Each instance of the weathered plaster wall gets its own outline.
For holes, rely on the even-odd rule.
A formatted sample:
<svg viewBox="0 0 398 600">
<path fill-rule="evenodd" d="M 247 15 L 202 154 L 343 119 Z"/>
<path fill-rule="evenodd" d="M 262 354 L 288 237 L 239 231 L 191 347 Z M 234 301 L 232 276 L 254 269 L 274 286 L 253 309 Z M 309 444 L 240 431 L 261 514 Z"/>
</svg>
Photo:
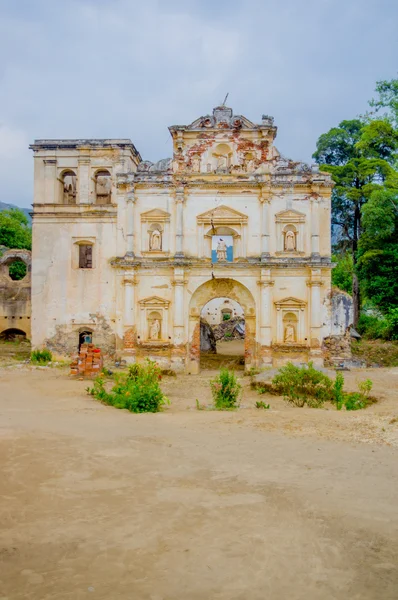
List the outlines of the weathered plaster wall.
<svg viewBox="0 0 398 600">
<path fill-rule="evenodd" d="M 5 331 L 11 329 L 16 329 L 25 333 L 29 340 L 31 336 L 31 253 L 27 250 L 12 249 L 5 252 L 0 259 L 0 334 Z M 14 281 L 9 276 L 9 266 L 15 259 L 19 259 L 26 263 L 27 269 L 27 274 L 22 280 Z"/>
<path fill-rule="evenodd" d="M 57 352 L 68 353 L 77 347 L 79 331 L 93 330 L 93 341 L 109 353 L 115 351 L 133 361 L 149 356 L 164 364 L 197 372 L 200 340 L 199 314 L 207 300 L 218 297 L 229 297 L 241 304 L 245 311 L 246 327 L 246 365 L 269 364 L 281 354 L 283 359 L 309 357 L 319 362 L 322 358 L 322 340 L 331 330 L 330 277 L 330 177 L 314 168 L 283 158 L 272 144 L 277 131 L 270 116 L 257 125 L 225 107 L 217 107 L 210 116 L 202 117 L 190 125 L 170 127 L 173 145 L 173 158 L 153 163 L 141 159 L 129 140 L 77 140 L 39 141 L 32 145 L 35 155 L 35 196 L 33 230 L 33 311 L 32 336 L 34 346 L 48 345 Z M 229 235 L 234 235 L 234 262 L 211 264 L 211 235 Z M 96 206 L 94 181 L 97 170 L 106 168 L 112 175 L 112 202 L 105 206 Z M 76 206 L 64 205 L 58 182 L 65 169 L 75 169 L 77 180 Z M 93 269 L 81 269 L 76 263 L 76 247 L 85 241 L 93 245 Z M 288 249 L 284 243 L 286 231 L 294 232 L 294 248 Z M 161 247 L 151 247 L 151 232 L 155 229 Z M 287 322 L 293 332 L 287 340 Z"/>
</svg>

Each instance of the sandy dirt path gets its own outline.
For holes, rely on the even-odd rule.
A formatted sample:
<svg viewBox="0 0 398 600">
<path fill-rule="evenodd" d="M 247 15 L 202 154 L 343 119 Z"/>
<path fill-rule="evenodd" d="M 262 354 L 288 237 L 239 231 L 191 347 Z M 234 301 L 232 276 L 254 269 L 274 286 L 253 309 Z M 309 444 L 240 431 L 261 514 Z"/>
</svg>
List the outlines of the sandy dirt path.
<svg viewBox="0 0 398 600">
<path fill-rule="evenodd" d="M 135 415 L 101 405 L 83 393 L 88 382 L 70 380 L 62 370 L 1 370 L 0 375 L 0 450 L 1 470 L 0 599 L 5 600 L 111 599 L 156 600 L 394 600 L 398 597 L 398 527 L 397 448 L 388 439 L 350 440 L 349 429 L 355 430 L 357 414 L 291 409 L 275 398 L 271 411 L 257 411 L 250 407 L 255 398 L 247 391 L 242 409 L 233 414 L 193 410 L 195 396 L 208 401 L 208 376 L 171 379 L 163 382 L 173 403 L 166 412 L 154 415 Z M 391 419 L 397 403 L 394 391 L 376 408 L 372 407 L 366 418 Z M 287 422 L 304 422 L 310 421 L 307 431 L 285 428 Z M 328 426 L 336 433 L 335 439 L 323 439 Z"/>
</svg>

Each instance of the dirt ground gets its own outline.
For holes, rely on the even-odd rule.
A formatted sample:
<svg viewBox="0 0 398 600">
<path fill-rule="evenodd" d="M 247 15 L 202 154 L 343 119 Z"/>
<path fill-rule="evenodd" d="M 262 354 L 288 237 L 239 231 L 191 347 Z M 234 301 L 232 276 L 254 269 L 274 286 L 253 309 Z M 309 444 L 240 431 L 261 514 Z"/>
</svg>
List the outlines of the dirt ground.
<svg viewBox="0 0 398 600">
<path fill-rule="evenodd" d="M 398 368 L 364 370 L 346 373 L 347 388 L 355 390 L 357 381 L 372 378 L 378 403 L 363 411 L 353 412 L 291 408 L 281 398 L 260 396 L 271 405 L 270 411 L 253 408 L 259 394 L 249 389 L 249 378 L 239 375 L 244 388 L 242 407 L 236 412 L 197 411 L 195 400 L 210 404 L 209 380 L 215 373 L 167 378 L 161 383 L 172 403 L 163 413 L 136 415 L 99 404 L 84 392 L 89 382 L 69 379 L 65 369 L 18 366 L 0 369 L 0 459 L 1 463 L 0 600 L 108 599 L 113 600 L 396 600 L 398 596 L 398 499 L 397 476 L 398 440 Z"/>
</svg>

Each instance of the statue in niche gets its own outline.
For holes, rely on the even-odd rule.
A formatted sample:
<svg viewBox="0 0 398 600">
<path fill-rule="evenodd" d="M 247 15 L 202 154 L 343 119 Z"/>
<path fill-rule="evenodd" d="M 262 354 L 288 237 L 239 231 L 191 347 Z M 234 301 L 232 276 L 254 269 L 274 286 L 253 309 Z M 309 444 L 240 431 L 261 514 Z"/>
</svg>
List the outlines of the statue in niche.
<svg viewBox="0 0 398 600">
<path fill-rule="evenodd" d="M 151 234 L 150 239 L 150 250 L 156 251 L 160 251 L 161 249 L 161 241 L 162 243 L 161 233 L 158 229 L 154 229 Z"/>
<path fill-rule="evenodd" d="M 227 246 L 224 240 L 220 238 L 217 247 L 216 251 L 217 253 L 217 260 L 220 261 L 226 261 L 227 259 Z"/>
<path fill-rule="evenodd" d="M 150 328 L 150 339 L 153 340 L 157 340 L 159 339 L 160 329 L 160 323 L 158 319 L 155 319 L 152 324 Z"/>
<path fill-rule="evenodd" d="M 292 231 L 287 231 L 285 234 L 285 251 L 287 252 L 291 252 L 296 250 L 296 237 L 294 232 Z"/>
<path fill-rule="evenodd" d="M 192 157 L 192 171 L 195 172 L 200 172 L 200 157 L 196 155 Z"/>
<path fill-rule="evenodd" d="M 289 343 L 295 342 L 295 330 L 293 325 L 289 324 L 288 324 L 285 329 L 285 331 L 284 342 Z"/>
<path fill-rule="evenodd" d="M 227 169 L 227 156 L 223 155 L 219 155 L 217 159 L 217 169 Z"/>
<path fill-rule="evenodd" d="M 111 190 L 112 186 L 111 177 L 108 173 L 103 173 L 101 172 L 97 174 L 96 181 L 96 191 L 97 203 L 104 204 L 110 203 L 111 199 Z"/>
</svg>

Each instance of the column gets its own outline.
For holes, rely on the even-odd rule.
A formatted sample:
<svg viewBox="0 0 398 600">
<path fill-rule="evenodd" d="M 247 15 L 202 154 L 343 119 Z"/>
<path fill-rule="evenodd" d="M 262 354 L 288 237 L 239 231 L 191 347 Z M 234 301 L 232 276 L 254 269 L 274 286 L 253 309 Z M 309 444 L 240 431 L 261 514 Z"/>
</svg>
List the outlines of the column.
<svg viewBox="0 0 398 600">
<path fill-rule="evenodd" d="M 262 189 L 260 193 L 259 199 L 262 205 L 261 216 L 261 260 L 266 261 L 269 256 L 269 218 L 270 196 L 270 191 Z"/>
<path fill-rule="evenodd" d="M 57 162 L 55 158 L 44 159 L 44 202 L 47 204 L 54 204 L 58 201 L 56 193 L 56 187 L 58 183 L 56 170 Z"/>
<path fill-rule="evenodd" d="M 176 191 L 176 196 L 175 200 L 176 204 L 176 236 L 175 253 L 175 257 L 184 257 L 183 248 L 183 217 L 184 193 L 184 189 L 180 186 Z"/>
<path fill-rule="evenodd" d="M 185 283 L 184 278 L 184 271 L 181 267 L 174 270 L 174 278 L 173 282 L 174 288 L 174 300 L 173 323 L 174 345 L 176 346 L 184 344 L 184 287 Z"/>
<path fill-rule="evenodd" d="M 87 204 L 92 202 L 92 198 L 90 198 L 90 158 L 89 154 L 79 155 L 78 162 L 78 195 L 77 202 L 81 204 Z"/>
<path fill-rule="evenodd" d="M 126 256 L 134 257 L 134 209 L 135 199 L 134 190 L 127 194 L 126 203 L 127 220 L 126 227 Z"/>
<path fill-rule="evenodd" d="M 271 289 L 275 282 L 271 280 L 271 271 L 267 269 L 262 269 L 259 282 L 260 288 L 260 342 L 261 346 L 270 347 L 272 342 L 272 296 Z"/>
<path fill-rule="evenodd" d="M 134 287 L 136 283 L 133 277 L 129 278 L 125 278 L 123 282 L 124 284 L 124 327 L 132 327 L 135 323 L 135 317 L 134 294 Z"/>
<path fill-rule="evenodd" d="M 320 254 L 319 247 L 320 249 L 319 238 L 319 203 L 318 199 L 312 199 L 311 202 L 311 253 L 313 258 L 319 258 Z"/>
<path fill-rule="evenodd" d="M 320 348 L 322 342 L 321 337 L 321 287 L 323 284 L 321 280 L 321 272 L 318 268 L 311 271 L 311 279 L 308 283 L 310 290 L 310 343 L 312 348 Z"/>
</svg>

